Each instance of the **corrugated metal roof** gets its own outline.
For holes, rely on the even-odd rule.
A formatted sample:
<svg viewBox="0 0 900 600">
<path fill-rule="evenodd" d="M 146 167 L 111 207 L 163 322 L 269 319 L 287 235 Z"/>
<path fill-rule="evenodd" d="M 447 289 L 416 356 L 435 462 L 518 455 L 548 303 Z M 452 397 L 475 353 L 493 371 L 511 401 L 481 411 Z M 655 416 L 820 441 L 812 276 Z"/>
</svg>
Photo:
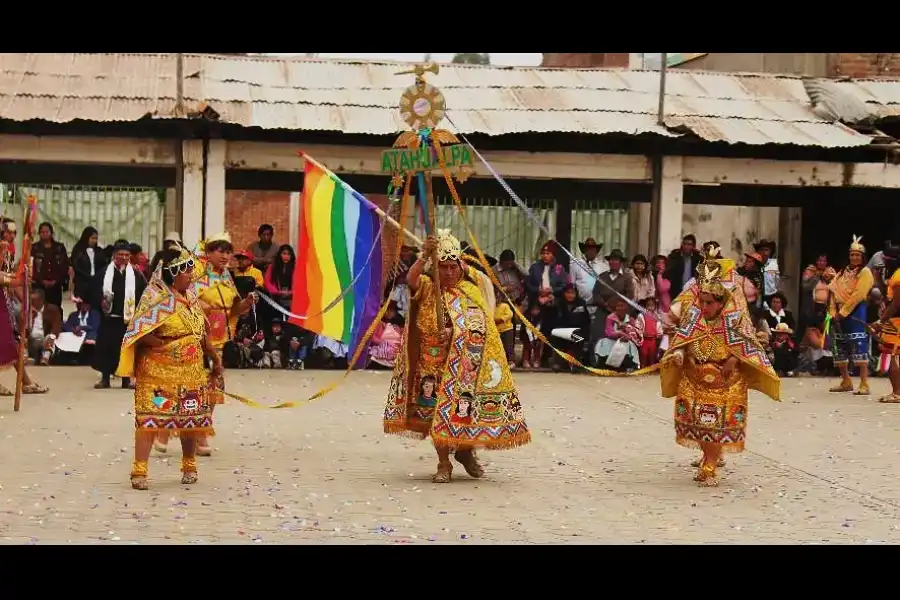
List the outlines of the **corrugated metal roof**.
<svg viewBox="0 0 900 600">
<path fill-rule="evenodd" d="M 900 116 L 900 79 L 861 79 L 850 81 L 835 81 L 834 84 L 840 89 L 866 103 L 879 117 Z"/>
<path fill-rule="evenodd" d="M 248 127 L 369 134 L 391 134 L 405 128 L 397 113 L 400 92 L 412 82 L 412 76 L 395 76 L 410 64 L 289 58 L 186 55 L 184 59 L 184 94 L 188 107 L 205 100 L 220 114 L 223 121 Z M 440 73 L 428 79 L 443 90 L 448 104 L 448 114 L 461 132 L 495 135 L 534 132 L 611 133 L 679 135 L 656 124 L 659 80 L 658 72 L 614 69 L 588 70 L 488 67 L 469 65 L 442 65 Z M 20 121 L 35 119 L 60 122 L 82 119 L 94 121 L 133 121 L 149 115 L 159 118 L 172 117 L 175 100 L 175 54 L 0 54 L 0 117 Z M 800 77 L 764 74 L 728 74 L 693 71 L 670 71 L 667 77 L 666 125 L 680 127 L 711 141 L 752 144 L 791 144 L 803 146 L 848 147 L 867 145 L 872 139 L 840 125 L 833 125 L 813 114 Z M 880 100 L 900 90 L 879 87 L 878 82 L 864 82 L 857 92 Z"/>
</svg>

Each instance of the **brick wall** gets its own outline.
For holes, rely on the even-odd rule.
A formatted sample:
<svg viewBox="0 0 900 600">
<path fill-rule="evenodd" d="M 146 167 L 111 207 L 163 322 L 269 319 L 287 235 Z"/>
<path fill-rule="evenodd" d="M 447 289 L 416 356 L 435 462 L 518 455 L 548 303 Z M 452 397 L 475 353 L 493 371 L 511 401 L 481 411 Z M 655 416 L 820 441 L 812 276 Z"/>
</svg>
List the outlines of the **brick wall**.
<svg viewBox="0 0 900 600">
<path fill-rule="evenodd" d="M 900 77 L 900 53 L 836 53 L 831 56 L 830 75 L 835 76 L 858 78 L 887 77 Z"/>
<path fill-rule="evenodd" d="M 584 53 L 579 54 L 575 53 L 543 53 L 542 67 L 565 68 L 589 68 L 614 67 L 629 68 L 630 53 L 596 53 L 592 54 Z"/>
<path fill-rule="evenodd" d="M 275 230 L 275 241 L 281 244 L 290 242 L 289 220 L 290 216 L 290 192 L 278 191 L 228 190 L 226 194 L 225 219 L 226 229 L 230 234 L 235 248 L 245 248 L 251 243 L 257 240 L 258 227 L 264 223 L 271 224 Z"/>
</svg>

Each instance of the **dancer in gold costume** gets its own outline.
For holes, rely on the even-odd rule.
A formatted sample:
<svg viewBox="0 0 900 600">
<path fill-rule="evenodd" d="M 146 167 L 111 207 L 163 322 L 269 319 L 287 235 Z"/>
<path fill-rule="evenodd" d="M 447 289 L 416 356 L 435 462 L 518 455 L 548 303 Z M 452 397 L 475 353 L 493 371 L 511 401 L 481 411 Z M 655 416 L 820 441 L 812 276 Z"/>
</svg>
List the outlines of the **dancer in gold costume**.
<svg viewBox="0 0 900 600">
<path fill-rule="evenodd" d="M 204 257 L 197 265 L 194 290 L 206 314 L 209 326 L 208 339 L 220 357 L 225 344 L 234 337 L 238 320 L 242 315 L 246 314 L 257 300 L 256 294 L 252 293 L 242 300 L 229 270 L 229 265 L 233 252 L 233 247 L 229 234 L 224 232 L 207 239 L 202 245 Z M 210 391 L 210 400 L 213 407 L 224 402 L 224 397 L 220 391 L 225 389 L 224 379 L 220 379 L 215 388 Z M 197 441 L 197 455 L 202 456 L 211 456 L 211 449 L 205 436 L 201 436 Z M 168 432 L 161 432 L 155 443 L 155 447 L 158 452 L 167 452 Z"/>
<path fill-rule="evenodd" d="M 669 329 L 670 347 L 662 359 L 661 372 L 662 397 L 675 398 L 675 419 L 676 443 L 683 446 L 702 449 L 703 454 L 695 480 L 702 486 L 717 486 L 716 470 L 723 452 L 741 452 L 744 448 L 748 410 L 748 390 L 757 390 L 775 400 L 779 399 L 780 383 L 757 336 L 749 314 L 740 279 L 736 274 L 733 261 L 716 258 L 718 248 L 713 248 L 699 267 L 696 283 L 684 291 L 672 306 L 678 306 L 678 324 Z"/>
<path fill-rule="evenodd" d="M 440 231 L 437 237 L 429 236 L 424 243 L 422 255 L 408 271 L 407 282 L 411 291 L 410 306 L 401 349 L 396 361 L 383 418 L 384 432 L 422 439 L 430 437 L 436 447 L 439 463 L 432 480 L 436 483 L 450 483 L 452 474 L 450 452 L 472 478 L 481 478 L 484 473 L 475 453 L 475 448 L 504 449 L 524 445 L 531 439 L 487 297 L 493 294 L 493 286 L 486 276 L 461 261 L 460 242 L 447 231 Z M 428 257 L 436 255 L 439 262 L 437 268 L 440 287 L 440 306 Z"/>
<path fill-rule="evenodd" d="M 871 271 L 866 265 L 866 249 L 861 243 L 861 238 L 854 236 L 849 249 L 849 264 L 834 277 L 828 286 L 830 291 L 828 311 L 831 318 L 834 363 L 841 375 L 840 383 L 828 391 L 833 392 L 851 392 L 857 395 L 870 395 L 868 380 L 869 348 L 869 331 L 867 327 L 867 298 L 874 284 L 874 277 Z M 851 361 L 859 368 L 860 384 L 855 392 L 848 365 Z"/>
<path fill-rule="evenodd" d="M 156 433 L 162 431 L 179 433 L 182 447 L 182 484 L 192 484 L 197 481 L 196 452 L 198 438 L 213 434 L 212 411 L 210 391 L 223 374 L 222 363 L 207 334 L 207 321 L 192 285 L 196 261 L 191 253 L 178 246 L 164 251 L 162 259 L 141 299 L 124 338 L 117 376 L 135 378 L 135 455 L 131 478 L 132 488 L 142 490 L 148 489 L 148 460 Z M 212 362 L 211 373 L 204 368 L 204 355 Z"/>
</svg>

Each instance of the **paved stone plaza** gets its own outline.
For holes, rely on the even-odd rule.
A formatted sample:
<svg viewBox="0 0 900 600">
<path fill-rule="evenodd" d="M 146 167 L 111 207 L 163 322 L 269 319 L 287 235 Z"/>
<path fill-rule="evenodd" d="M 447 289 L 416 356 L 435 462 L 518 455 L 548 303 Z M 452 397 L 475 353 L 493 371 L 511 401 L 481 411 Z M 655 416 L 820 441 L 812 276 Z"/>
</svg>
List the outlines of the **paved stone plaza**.
<svg viewBox="0 0 900 600">
<path fill-rule="evenodd" d="M 173 439 L 168 457 L 153 454 L 150 492 L 131 491 L 128 480 L 132 451 L 132 400 L 128 390 L 93 391 L 94 373 L 86 369 L 44 368 L 33 373 L 53 390 L 46 397 L 25 396 L 21 412 L 13 413 L 11 398 L 0 403 L 0 540 L 4 543 L 676 543 L 879 543 L 900 541 L 900 406 L 846 395 L 828 395 L 828 380 L 805 378 L 785 381 L 780 405 L 754 393 L 751 402 L 748 452 L 730 456 L 720 488 L 700 489 L 691 481 L 693 452 L 674 445 L 670 402 L 658 398 L 658 378 L 617 379 L 545 374 L 516 374 L 535 442 L 513 452 L 482 453 L 489 476 L 474 482 L 458 466 L 453 484 L 437 486 L 429 481 L 436 463 L 430 445 L 381 434 L 380 413 L 390 374 L 383 372 L 356 373 L 330 396 L 295 409 L 259 410 L 232 403 L 218 409 L 214 457 L 200 460 L 200 482 L 191 488 L 180 485 L 178 443 Z M 339 372 L 284 372 L 242 371 L 228 373 L 229 389 L 265 402 L 301 398 L 341 376 Z M 887 392 L 886 380 L 878 379 L 873 390 L 878 396 Z"/>
</svg>

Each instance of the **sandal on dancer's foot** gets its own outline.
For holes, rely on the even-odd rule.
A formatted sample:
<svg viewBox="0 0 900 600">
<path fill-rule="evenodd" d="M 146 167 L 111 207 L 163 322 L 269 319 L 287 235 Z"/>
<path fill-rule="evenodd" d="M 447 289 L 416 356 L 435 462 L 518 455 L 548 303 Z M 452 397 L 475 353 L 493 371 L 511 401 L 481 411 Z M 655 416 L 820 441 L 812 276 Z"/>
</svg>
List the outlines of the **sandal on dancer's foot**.
<svg viewBox="0 0 900 600">
<path fill-rule="evenodd" d="M 829 389 L 829 392 L 836 393 L 840 393 L 853 392 L 854 390 L 852 382 L 841 382 L 839 385 Z"/>
<path fill-rule="evenodd" d="M 716 477 L 716 467 L 709 467 L 704 463 L 699 469 L 693 480 L 698 483 L 699 486 L 704 487 L 715 487 L 719 485 Z"/>
<path fill-rule="evenodd" d="M 462 465 L 469 476 L 476 479 L 481 479 L 484 475 L 484 470 L 478 461 L 476 456 L 474 450 L 459 450 L 454 455 L 455 460 Z"/>
<path fill-rule="evenodd" d="M 134 461 L 131 474 L 130 476 L 132 488 L 136 490 L 145 490 L 149 489 L 148 478 L 148 466 L 146 461 Z"/>
<path fill-rule="evenodd" d="M 697 459 L 691 463 L 691 467 L 698 468 L 702 465 L 702 459 Z M 725 462 L 724 458 L 720 457 L 717 462 L 717 468 L 721 468 L 725 466 Z"/>
<path fill-rule="evenodd" d="M 155 439 L 153 445 L 154 449 L 158 452 L 164 454 L 167 452 L 167 444 L 165 444 L 161 442 L 157 439 Z"/>
<path fill-rule="evenodd" d="M 22 390 L 23 394 L 45 394 L 49 392 L 49 388 L 40 385 L 36 383 L 33 383 L 29 385 L 23 385 Z"/>
<path fill-rule="evenodd" d="M 854 395 L 861 396 L 868 396 L 871 394 L 869 386 L 866 384 L 861 384 L 857 391 L 854 392 Z"/>
<path fill-rule="evenodd" d="M 196 449 L 196 455 L 203 457 L 208 457 L 212 455 L 212 450 L 210 446 L 198 446 Z"/>
<path fill-rule="evenodd" d="M 432 480 L 433 483 L 447 483 L 451 482 L 452 476 L 452 464 L 448 461 L 446 462 L 439 462 L 437 472 L 433 475 Z"/>
<path fill-rule="evenodd" d="M 2 385 L 0 385 L 0 397 L 11 397 L 15 395 L 13 391 L 9 389 Z"/>
<path fill-rule="evenodd" d="M 185 485 L 192 485 L 198 481 L 198 477 L 196 459 L 192 457 L 188 458 L 182 457 L 182 472 L 183 474 L 181 483 Z"/>
<path fill-rule="evenodd" d="M 891 393 L 883 397 L 878 400 L 879 403 L 896 403 L 900 404 L 900 394 Z"/>
</svg>

